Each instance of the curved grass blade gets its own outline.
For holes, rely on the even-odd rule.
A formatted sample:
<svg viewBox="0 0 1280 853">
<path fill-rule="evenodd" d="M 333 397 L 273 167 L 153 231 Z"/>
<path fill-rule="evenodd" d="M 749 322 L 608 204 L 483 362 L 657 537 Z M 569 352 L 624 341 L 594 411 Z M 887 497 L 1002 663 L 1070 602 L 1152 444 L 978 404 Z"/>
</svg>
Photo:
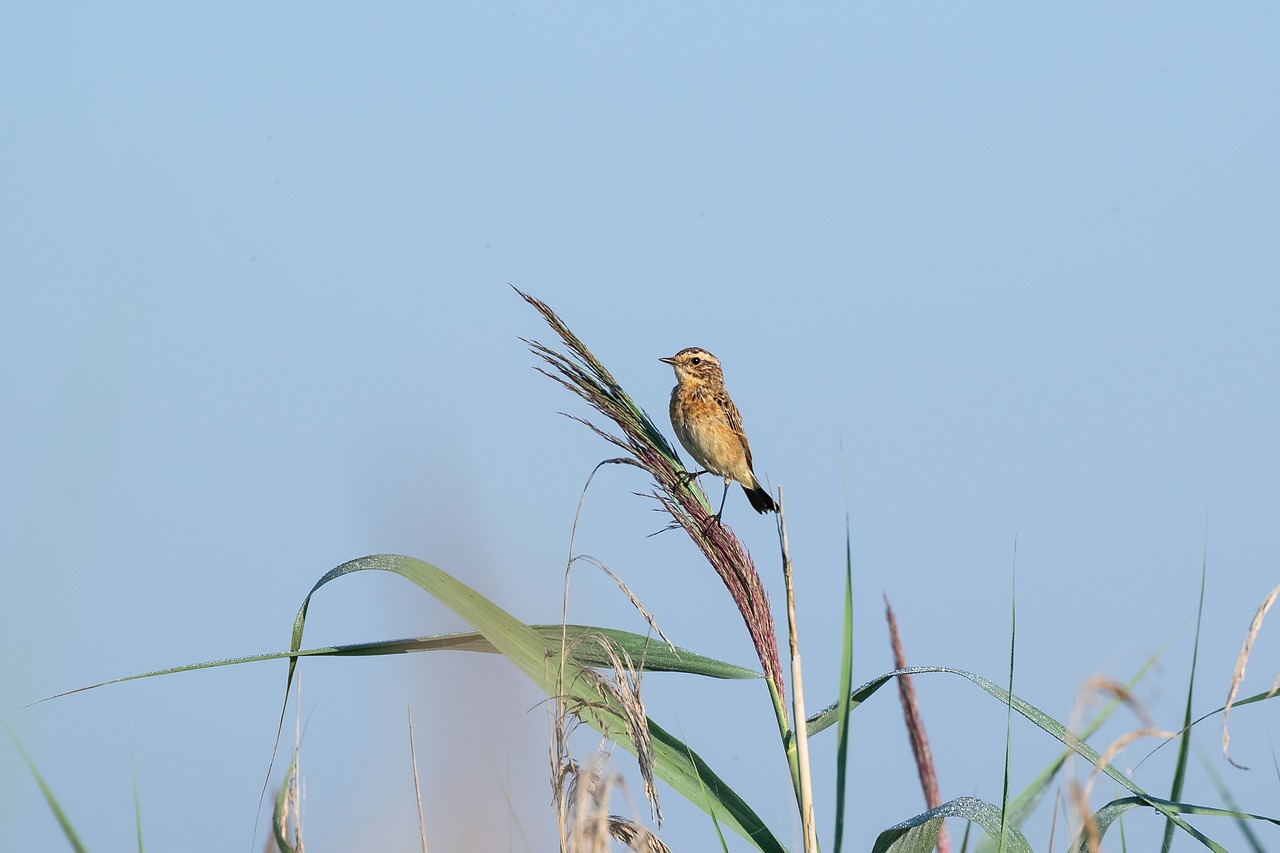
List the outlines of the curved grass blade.
<svg viewBox="0 0 1280 853">
<path fill-rule="evenodd" d="M 1238 805 L 1232 792 L 1227 786 L 1212 763 L 1204 754 L 1197 752 L 1203 770 L 1226 808 L 1239 811 Z M 1238 828 L 1244 837 L 1249 849 L 1256 853 L 1266 853 L 1266 848 L 1261 842 L 1252 826 L 1246 821 L 1238 821 Z"/>
<path fill-rule="evenodd" d="M 1094 813 L 1094 819 L 1100 839 L 1105 833 L 1112 823 L 1129 810 L 1140 807 L 1154 808 L 1166 815 L 1173 813 L 1225 817 L 1241 820 L 1253 820 L 1266 822 L 1280 827 L 1280 819 L 1271 818 L 1222 808 L 1207 807 L 1148 797 L 1137 796 L 1118 799 L 1107 804 Z M 1189 832 L 1203 844 L 1211 849 L 1227 853 L 1224 849 L 1193 828 L 1189 828 Z M 1072 848 L 1080 853 L 1088 853 L 1088 840 L 1082 835 L 1073 843 Z"/>
<path fill-rule="evenodd" d="M 1005 849 L 1011 853 L 1032 853 L 1032 849 L 1020 831 L 1012 827 L 1003 827 L 1002 808 L 976 798 L 962 797 L 948 802 L 922 813 L 880 833 L 872 849 L 872 853 L 929 853 L 935 846 L 945 818 L 956 817 L 980 825 L 990 838 L 1005 838 Z"/>
<path fill-rule="evenodd" d="M 1008 821 L 1012 826 L 1021 827 L 1035 810 L 1072 753 L 1071 749 L 1066 749 L 1044 768 L 1007 806 Z M 1079 739 L 1086 740 L 1094 734 L 1114 712 L 1124 705 L 1119 698 L 1112 697 L 1107 703 L 1079 734 Z M 1154 653 L 1126 684 L 1126 688 L 1132 690 L 1153 665 L 1163 652 L 1163 648 Z M 977 844 L 977 853 L 993 853 L 997 845 L 989 838 L 985 837 Z"/>
<path fill-rule="evenodd" d="M 460 632 L 433 636 L 338 645 L 290 652 L 278 652 L 196 663 L 117 678 L 59 693 L 33 704 L 123 682 L 190 671 L 242 664 L 299 657 L 352 656 L 372 656 L 448 650 L 488 653 L 498 653 L 494 646 L 478 632 Z M 576 625 L 537 625 L 528 627 L 548 641 L 559 642 L 563 631 L 570 643 L 589 634 L 602 635 L 617 647 L 629 653 L 637 669 L 653 672 L 673 672 L 722 679 L 758 679 L 763 677 L 759 672 L 695 653 L 679 647 L 674 651 L 646 636 L 615 629 Z M 581 666 L 602 667 L 610 665 L 607 657 L 597 644 L 575 644 L 570 651 L 570 659 Z"/>
<path fill-rule="evenodd" d="M 1028 702 L 1017 697 L 985 678 L 962 670 L 944 667 L 911 667 L 884 674 L 858 688 L 850 697 L 850 705 L 855 707 L 865 701 L 893 678 L 903 675 L 942 673 L 956 675 L 968 680 L 1049 734 L 1092 764 L 1097 765 L 1101 755 L 1090 746 L 1071 734 L 1065 726 Z M 1180 817 L 1177 811 L 1164 806 L 1165 801 L 1148 794 L 1111 764 L 1102 766 L 1103 772 L 1124 788 L 1159 811 L 1180 828 L 1191 834 L 1216 851 L 1223 849 L 1206 838 Z M 811 736 L 829 727 L 836 721 L 839 703 L 835 703 L 810 717 L 807 722 Z M 1250 701 L 1257 701 L 1260 697 L 1251 697 Z"/>
<path fill-rule="evenodd" d="M 386 571 L 405 577 L 455 612 L 482 635 L 498 651 L 552 697 L 560 688 L 565 693 L 556 698 L 577 702 L 590 709 L 579 718 L 634 755 L 635 747 L 627 736 L 623 717 L 612 699 L 593 688 L 594 680 L 579 676 L 583 668 L 570 660 L 564 663 L 565 683 L 556 686 L 561 652 L 559 636 L 551 641 L 522 623 L 466 585 L 427 562 L 399 555 L 377 555 L 350 561 L 326 573 L 306 596 L 295 620 L 290 649 L 300 649 L 306 615 L 315 592 L 335 579 L 360 571 Z M 656 773 L 682 796 L 710 812 L 764 852 L 785 853 L 785 848 L 753 810 L 686 745 L 649 719 L 648 726 L 656 759 Z M 298 659 L 291 658 L 285 694 L 286 700 Z M 282 707 L 281 729 L 285 713 Z"/>
<path fill-rule="evenodd" d="M 846 567 L 841 660 L 839 673 L 841 698 L 837 708 L 836 792 L 833 851 L 838 853 L 842 851 L 848 767 L 848 751 L 850 736 L 849 724 L 852 705 L 849 698 L 852 688 L 853 650 L 853 619 L 851 535 L 846 496 Z"/>
</svg>

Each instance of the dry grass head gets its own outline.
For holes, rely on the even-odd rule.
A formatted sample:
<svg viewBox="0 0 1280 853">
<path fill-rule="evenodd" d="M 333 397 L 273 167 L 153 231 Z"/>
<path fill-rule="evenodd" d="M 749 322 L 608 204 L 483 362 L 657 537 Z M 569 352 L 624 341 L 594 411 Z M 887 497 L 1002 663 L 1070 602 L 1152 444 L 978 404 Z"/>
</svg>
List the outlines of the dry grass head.
<svg viewBox="0 0 1280 853">
<path fill-rule="evenodd" d="M 1225 758 L 1234 766 L 1240 769 L 1248 768 L 1236 762 L 1228 754 L 1229 737 L 1228 717 L 1245 675 L 1246 666 L 1251 655 L 1254 643 L 1267 613 L 1280 595 L 1280 585 L 1271 590 L 1261 603 L 1252 620 L 1236 662 L 1223 712 L 1222 752 Z M 1280 675 L 1267 693 L 1268 698 L 1274 695 L 1280 687 Z"/>
<path fill-rule="evenodd" d="M 1125 685 L 1113 679 L 1102 677 L 1093 677 L 1086 682 L 1078 692 L 1072 712 L 1069 730 L 1075 732 L 1080 731 L 1085 708 L 1100 698 L 1120 700 L 1141 721 L 1142 726 L 1122 734 L 1111 742 L 1102 752 L 1094 763 L 1084 784 L 1073 777 L 1069 785 L 1068 800 L 1082 825 L 1086 850 L 1095 853 L 1100 850 L 1101 839 L 1089 802 L 1096 781 L 1119 754 L 1132 743 L 1142 738 L 1149 737 L 1165 740 L 1177 735 L 1153 726 L 1145 709 L 1140 702 Z"/>
<path fill-rule="evenodd" d="M 601 754 L 609 735 L 608 721 L 619 717 L 623 720 L 627 737 L 636 748 L 636 757 L 652 819 L 660 828 L 662 816 L 654 775 L 654 756 L 646 712 L 640 694 L 643 671 L 636 667 L 629 654 L 601 634 L 583 634 L 572 644 L 593 643 L 603 650 L 610 663 L 611 674 L 607 676 L 592 669 L 581 669 L 579 677 L 591 679 L 595 690 L 609 706 L 611 714 L 604 714 L 599 706 L 583 702 L 557 701 L 552 733 L 553 790 L 561 836 L 561 850 L 588 851 L 597 849 L 593 840 L 608 835 L 607 807 L 609 789 L 622 781 L 615 773 L 602 774 L 592 761 L 585 768 L 569 756 L 568 740 L 578 721 L 590 717 L 600 726 L 602 733 Z"/>
<path fill-rule="evenodd" d="M 609 822 L 610 832 L 614 838 L 626 844 L 629 849 L 642 853 L 671 853 L 670 848 L 643 826 L 615 815 L 610 817 Z"/>
<path fill-rule="evenodd" d="M 574 764 L 566 778 L 568 811 L 565 823 L 562 829 L 566 845 L 561 848 L 569 853 L 609 853 L 612 840 L 619 840 L 638 853 L 670 853 L 669 848 L 655 835 L 639 822 L 610 813 L 609 804 L 615 791 L 619 792 L 630 802 L 623 776 L 614 771 L 608 754 L 598 751 L 583 765 Z"/>
</svg>

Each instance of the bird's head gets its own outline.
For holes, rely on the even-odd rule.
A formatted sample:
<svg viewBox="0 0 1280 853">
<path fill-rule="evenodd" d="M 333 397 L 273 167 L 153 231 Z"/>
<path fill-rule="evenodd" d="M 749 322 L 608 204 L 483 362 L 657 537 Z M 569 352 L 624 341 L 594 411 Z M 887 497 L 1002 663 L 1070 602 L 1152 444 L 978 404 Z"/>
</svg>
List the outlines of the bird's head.
<svg viewBox="0 0 1280 853">
<path fill-rule="evenodd" d="M 720 363 L 716 357 L 707 351 L 698 347 L 686 347 L 671 357 L 659 359 L 664 363 L 671 365 L 680 383 L 691 382 L 723 381 L 723 375 Z"/>
</svg>

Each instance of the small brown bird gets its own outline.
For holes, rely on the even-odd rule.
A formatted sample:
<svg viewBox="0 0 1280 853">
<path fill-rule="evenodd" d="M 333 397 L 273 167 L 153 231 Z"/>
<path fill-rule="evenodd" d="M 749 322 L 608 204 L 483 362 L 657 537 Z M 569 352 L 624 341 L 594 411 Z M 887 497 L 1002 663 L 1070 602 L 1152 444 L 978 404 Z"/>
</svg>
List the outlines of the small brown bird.
<svg viewBox="0 0 1280 853">
<path fill-rule="evenodd" d="M 670 404 L 670 417 L 679 441 L 703 470 L 690 475 L 696 477 L 703 473 L 712 473 L 724 477 L 725 488 L 720 508 L 715 517 L 718 523 L 723 510 L 731 480 L 741 484 L 753 508 L 760 513 L 777 511 L 777 506 L 767 490 L 761 486 L 753 471 L 751 452 L 738 409 L 726 391 L 720 362 L 710 353 L 698 347 L 688 347 L 669 358 L 659 359 L 674 368 L 678 383 L 673 389 Z"/>
</svg>

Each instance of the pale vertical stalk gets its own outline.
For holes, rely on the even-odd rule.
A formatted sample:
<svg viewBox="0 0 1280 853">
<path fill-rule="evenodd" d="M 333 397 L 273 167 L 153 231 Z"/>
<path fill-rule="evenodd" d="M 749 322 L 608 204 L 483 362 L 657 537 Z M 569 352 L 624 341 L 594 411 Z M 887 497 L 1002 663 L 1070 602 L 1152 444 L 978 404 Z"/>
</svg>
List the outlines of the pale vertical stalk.
<svg viewBox="0 0 1280 853">
<path fill-rule="evenodd" d="M 818 849 L 813 804 L 813 799 L 802 676 L 801 658 L 798 646 L 798 634 L 792 577 L 792 568 L 786 531 L 782 489 L 778 490 L 778 525 L 781 547 L 787 609 L 792 683 L 792 697 L 795 725 L 793 729 L 796 747 L 799 782 L 799 801 L 805 853 L 817 853 Z"/>
<path fill-rule="evenodd" d="M 301 806 L 302 800 L 300 758 L 301 734 L 301 716 L 300 711 L 302 707 L 301 686 L 302 679 L 300 675 L 297 684 L 296 697 L 295 734 L 295 746 L 293 776 L 290 781 L 291 795 L 295 803 L 294 818 L 294 846 L 297 853 L 302 853 L 303 849 Z"/>
<path fill-rule="evenodd" d="M 422 801 L 413 730 L 412 709 L 411 702 L 408 706 L 408 726 L 411 754 L 411 760 L 418 813 L 419 830 L 423 853 L 428 853 L 427 837 L 425 831 L 424 811 Z"/>
</svg>

